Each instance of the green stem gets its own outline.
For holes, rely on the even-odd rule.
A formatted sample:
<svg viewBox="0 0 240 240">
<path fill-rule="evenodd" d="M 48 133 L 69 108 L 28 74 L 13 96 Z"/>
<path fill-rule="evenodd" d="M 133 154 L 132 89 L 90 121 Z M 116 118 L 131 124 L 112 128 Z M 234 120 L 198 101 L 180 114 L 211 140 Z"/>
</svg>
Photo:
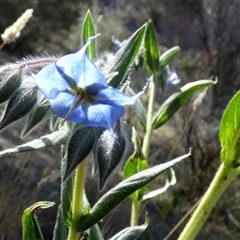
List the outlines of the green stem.
<svg viewBox="0 0 240 240">
<path fill-rule="evenodd" d="M 140 210 L 141 203 L 139 201 L 133 200 L 132 203 L 131 218 L 131 226 L 135 226 L 138 225 L 139 214 Z"/>
<path fill-rule="evenodd" d="M 148 159 L 149 152 L 151 140 L 152 130 L 153 132 L 152 125 L 152 121 L 154 110 L 154 105 L 156 94 L 156 87 L 155 82 L 154 80 L 150 82 L 149 87 L 149 91 L 150 95 L 149 97 L 148 108 L 146 124 L 146 131 L 143 142 L 142 151 L 144 155 L 145 158 Z"/>
<path fill-rule="evenodd" d="M 152 130 L 153 132 L 152 125 L 152 121 L 154 110 L 154 105 L 156 93 L 156 87 L 154 79 L 150 82 L 149 87 L 149 98 L 147 114 L 146 125 L 146 132 L 143 141 L 142 152 L 146 160 L 147 159 L 148 159 L 149 152 L 151 140 Z M 139 213 L 141 205 L 141 201 L 140 203 L 138 200 L 134 200 L 132 201 L 131 218 L 131 226 L 135 226 L 138 225 Z"/>
<path fill-rule="evenodd" d="M 86 164 L 86 160 L 85 160 L 81 163 L 80 163 L 76 170 L 75 175 L 75 180 L 73 192 L 72 211 L 72 221 L 69 229 L 68 240 L 77 240 L 79 236 L 79 232 L 75 229 L 77 229 L 77 225 L 82 214 L 83 210 L 83 204 L 84 188 L 85 174 Z"/>
<path fill-rule="evenodd" d="M 195 239 L 196 236 L 202 227 L 204 223 L 206 220 L 219 199 L 231 182 L 235 179 L 236 179 L 239 173 L 239 169 L 233 168 L 230 166 L 226 166 L 226 164 L 222 163 L 215 176 L 211 184 L 202 199 L 199 205 L 194 213 L 192 217 L 185 227 L 178 240 L 190 240 Z"/>
</svg>

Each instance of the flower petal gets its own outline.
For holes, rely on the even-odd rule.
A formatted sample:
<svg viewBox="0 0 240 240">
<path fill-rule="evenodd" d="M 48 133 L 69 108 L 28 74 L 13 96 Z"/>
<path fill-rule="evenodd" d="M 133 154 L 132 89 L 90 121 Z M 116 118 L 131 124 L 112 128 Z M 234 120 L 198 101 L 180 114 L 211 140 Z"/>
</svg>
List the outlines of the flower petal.
<svg viewBox="0 0 240 240">
<path fill-rule="evenodd" d="M 115 123 L 124 113 L 124 109 L 122 106 L 118 107 L 115 107 L 107 105 L 101 104 L 93 105 L 89 105 L 83 104 L 82 107 L 83 107 L 83 111 L 86 113 L 86 117 L 82 123 L 87 126 L 98 126 L 106 128 L 112 131 L 113 127 Z"/>
<path fill-rule="evenodd" d="M 45 67 L 40 71 L 39 71 L 37 75 L 32 75 L 33 79 L 40 90 L 46 98 L 52 99 L 56 98 L 60 91 L 66 91 L 67 87 L 68 87 L 66 82 L 64 81 L 63 80 L 61 76 L 58 72 L 54 63 Z"/>
<path fill-rule="evenodd" d="M 105 78 L 103 75 L 96 66 L 89 58 L 86 53 L 86 50 L 89 43 L 86 43 L 81 50 L 76 53 L 67 55 L 59 59 L 56 64 L 62 69 L 64 70 L 64 74 L 68 76 L 74 80 L 77 84 L 80 87 L 84 89 L 85 88 L 93 84 L 100 84 L 106 86 L 107 86 L 107 83 Z"/>
<path fill-rule="evenodd" d="M 73 104 L 74 98 L 74 96 L 69 93 L 65 92 L 61 92 L 56 99 L 52 100 L 49 100 L 51 106 L 54 112 L 57 117 L 65 118 L 71 109 Z M 68 120 L 74 122 L 82 122 L 85 118 L 85 114 L 83 110 L 81 105 L 65 120 Z"/>
<path fill-rule="evenodd" d="M 104 89 L 102 89 L 95 95 L 96 102 L 104 104 L 108 104 L 112 106 L 120 106 L 131 105 L 135 104 L 136 100 L 143 94 L 145 89 L 134 96 L 130 97 L 126 96 L 125 94 L 114 88 L 110 87 Z"/>
<path fill-rule="evenodd" d="M 175 71 L 168 71 L 168 74 L 166 82 L 166 87 L 171 87 L 178 84 L 179 82 L 180 84 L 181 79 L 177 74 Z"/>
</svg>

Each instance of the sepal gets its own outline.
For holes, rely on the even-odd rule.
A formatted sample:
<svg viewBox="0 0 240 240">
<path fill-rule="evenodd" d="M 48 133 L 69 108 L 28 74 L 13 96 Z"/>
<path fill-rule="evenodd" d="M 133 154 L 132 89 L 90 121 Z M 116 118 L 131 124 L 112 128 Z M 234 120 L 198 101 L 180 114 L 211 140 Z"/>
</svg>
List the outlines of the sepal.
<svg viewBox="0 0 240 240">
<path fill-rule="evenodd" d="M 37 90 L 34 88 L 27 88 L 29 89 L 24 88 L 20 88 L 14 92 L 9 101 L 0 123 L 0 130 L 4 128 L 15 121 L 23 117 L 29 113 L 33 108 L 37 101 Z"/>
<path fill-rule="evenodd" d="M 128 157 L 131 150 L 131 144 L 129 134 L 129 130 L 125 123 L 122 123 L 119 119 L 114 126 L 113 133 L 107 129 L 103 129 L 93 148 L 95 162 L 97 162 L 99 171 L 100 178 L 99 187 L 101 191 L 106 181 L 109 176 L 119 163 L 122 160 L 126 160 Z"/>
<path fill-rule="evenodd" d="M 9 64 L 0 67 L 0 104 L 8 100 L 16 90 L 20 87 L 22 79 L 22 73 L 21 69 L 17 68 L 15 64 Z"/>
<path fill-rule="evenodd" d="M 72 135 L 69 139 L 70 139 L 67 145 L 67 149 L 65 157 L 66 163 L 66 168 L 64 174 L 63 180 L 65 181 L 73 172 L 80 163 L 85 159 L 92 149 L 94 142 L 94 127 L 87 127 L 83 125 L 79 124 L 76 124 L 73 130 Z"/>
<path fill-rule="evenodd" d="M 23 132 L 22 133 L 22 137 L 24 137 L 28 134 L 34 129 L 39 126 L 42 121 L 48 116 L 46 115 L 50 115 L 51 109 L 49 104 L 47 100 L 45 99 L 43 99 L 33 111 L 29 114 L 26 126 Z"/>
</svg>

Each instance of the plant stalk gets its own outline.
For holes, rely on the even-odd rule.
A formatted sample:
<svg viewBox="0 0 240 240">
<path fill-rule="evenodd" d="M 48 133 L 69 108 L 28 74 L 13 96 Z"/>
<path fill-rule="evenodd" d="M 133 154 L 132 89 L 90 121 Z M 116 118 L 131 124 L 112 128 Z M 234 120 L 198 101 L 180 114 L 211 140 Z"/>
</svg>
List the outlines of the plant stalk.
<svg viewBox="0 0 240 240">
<path fill-rule="evenodd" d="M 154 110 L 154 105 L 156 94 L 156 85 L 154 79 L 150 82 L 149 87 L 149 92 L 150 96 L 149 97 L 148 108 L 146 126 L 146 131 L 143 142 L 142 151 L 145 158 L 148 159 L 149 152 L 151 140 L 152 130 L 153 132 L 152 126 L 152 122 Z"/>
<path fill-rule="evenodd" d="M 75 180 L 73 192 L 72 209 L 72 221 L 69 229 L 68 240 L 78 240 L 79 236 L 79 232 L 77 230 L 77 225 L 82 214 L 83 210 L 83 205 L 84 189 L 85 175 L 86 163 L 86 159 L 81 163 L 80 163 L 76 170 L 75 175 Z"/>
<path fill-rule="evenodd" d="M 132 200 L 132 204 L 131 217 L 131 226 L 135 226 L 138 225 L 139 214 L 140 210 L 141 204 L 140 202 L 136 200 Z"/>
<path fill-rule="evenodd" d="M 202 200 L 197 208 L 194 213 L 192 217 L 185 227 L 178 240 L 190 240 L 195 239 L 195 238 L 200 230 L 207 219 L 212 210 L 221 196 L 232 181 L 237 178 L 237 177 L 239 173 L 239 169 L 235 169 L 230 166 L 231 165 L 228 166 L 224 163 L 222 163 L 219 168 L 214 178 L 202 199 Z"/>
<path fill-rule="evenodd" d="M 154 79 L 150 82 L 149 87 L 149 98 L 147 114 L 146 125 L 146 132 L 143 141 L 142 152 L 146 160 L 147 159 L 148 159 L 149 152 L 151 140 L 152 130 L 153 132 L 152 125 L 152 121 L 154 110 L 154 105 L 156 93 L 156 87 Z M 142 203 L 137 200 L 132 200 L 131 219 L 131 226 L 135 226 L 138 225 L 139 213 L 141 205 L 141 204 Z"/>
</svg>

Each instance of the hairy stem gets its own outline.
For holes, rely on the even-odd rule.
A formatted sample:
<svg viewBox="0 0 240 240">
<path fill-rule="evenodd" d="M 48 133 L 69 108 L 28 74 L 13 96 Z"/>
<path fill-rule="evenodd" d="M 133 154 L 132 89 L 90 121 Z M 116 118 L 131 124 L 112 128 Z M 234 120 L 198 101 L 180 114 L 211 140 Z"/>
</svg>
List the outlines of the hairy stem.
<svg viewBox="0 0 240 240">
<path fill-rule="evenodd" d="M 239 169 L 235 169 L 230 166 L 226 166 L 226 164 L 222 163 L 215 176 L 211 184 L 202 199 L 200 203 L 189 222 L 187 224 L 180 236 L 178 240 L 186 240 L 186 239 L 190 240 L 195 239 L 196 236 L 200 230 L 207 219 L 213 208 L 216 204 L 219 199 L 231 182 L 235 179 L 236 179 L 239 173 Z"/>
<path fill-rule="evenodd" d="M 82 214 L 83 210 L 83 206 L 84 188 L 85 174 L 86 164 L 86 160 L 85 160 L 81 163 L 80 163 L 76 170 L 75 175 L 75 180 L 73 192 L 72 211 L 72 221 L 69 230 L 68 240 L 77 240 L 79 236 L 79 232 L 75 229 L 77 229 L 77 225 Z"/>
</svg>

